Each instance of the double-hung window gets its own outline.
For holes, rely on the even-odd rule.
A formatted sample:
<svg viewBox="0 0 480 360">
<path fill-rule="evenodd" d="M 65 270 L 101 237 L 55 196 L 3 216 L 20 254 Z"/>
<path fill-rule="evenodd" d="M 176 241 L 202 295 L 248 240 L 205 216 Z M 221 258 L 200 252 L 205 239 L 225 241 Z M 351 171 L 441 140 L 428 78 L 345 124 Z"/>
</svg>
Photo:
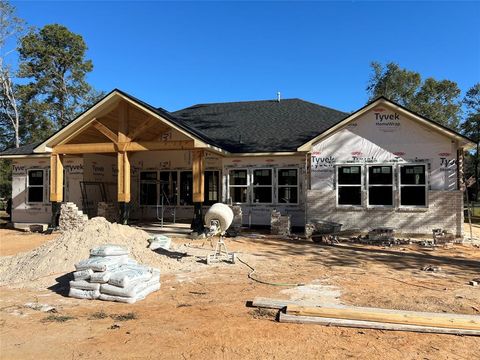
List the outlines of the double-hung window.
<svg viewBox="0 0 480 360">
<path fill-rule="evenodd" d="M 157 196 L 157 171 L 141 171 L 140 174 L 140 205 L 156 205 L 158 197 Z"/>
<path fill-rule="evenodd" d="M 367 178 L 368 188 L 368 206 L 393 206 L 393 184 L 394 180 L 393 173 L 393 166 L 374 165 L 370 165 L 368 168 L 368 174 Z"/>
<path fill-rule="evenodd" d="M 253 192 L 253 203 L 267 203 L 269 204 L 273 202 L 273 182 L 272 169 L 253 169 L 253 182 L 252 186 Z"/>
<path fill-rule="evenodd" d="M 351 165 L 347 166 L 337 166 L 337 201 L 338 205 L 361 206 L 362 204 L 362 167 L 358 165 Z"/>
<path fill-rule="evenodd" d="M 38 169 L 28 170 L 27 183 L 27 195 L 28 203 L 43 203 L 44 195 L 44 170 Z"/>
<path fill-rule="evenodd" d="M 229 171 L 229 194 L 230 198 L 233 203 L 245 203 L 249 200 L 247 196 L 249 183 L 248 180 L 248 173 L 247 169 L 236 169 Z"/>
<path fill-rule="evenodd" d="M 298 169 L 278 169 L 277 177 L 278 197 L 278 203 L 283 203 L 298 204 Z"/>
<path fill-rule="evenodd" d="M 400 206 L 404 206 L 423 207 L 427 206 L 427 188 L 426 169 L 426 165 L 420 164 L 416 165 L 400 165 Z"/>
</svg>

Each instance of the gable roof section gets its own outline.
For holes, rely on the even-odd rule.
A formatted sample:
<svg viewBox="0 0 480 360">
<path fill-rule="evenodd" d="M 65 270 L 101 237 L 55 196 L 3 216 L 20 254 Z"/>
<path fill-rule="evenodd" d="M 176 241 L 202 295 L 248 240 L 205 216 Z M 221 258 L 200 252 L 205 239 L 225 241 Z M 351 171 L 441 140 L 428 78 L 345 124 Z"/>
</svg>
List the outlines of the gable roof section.
<svg viewBox="0 0 480 360">
<path fill-rule="evenodd" d="M 425 125 L 448 137 L 459 141 L 460 145 L 470 150 L 476 144 L 473 140 L 441 124 L 420 115 L 390 100 L 383 96 L 381 96 L 367 104 L 361 108 L 330 127 L 321 132 L 316 136 L 305 143 L 298 147 L 297 151 L 310 151 L 312 146 L 312 145 L 345 127 L 349 123 L 353 121 L 370 110 L 380 105 L 385 105 L 399 112 L 408 117 L 412 118 L 416 121 Z"/>
<path fill-rule="evenodd" d="M 139 107 L 143 110 L 149 113 L 160 120 L 165 122 L 170 126 L 195 140 L 199 141 L 205 145 L 209 145 L 217 150 L 221 151 L 214 141 L 195 129 L 191 129 L 182 122 L 174 118 L 170 113 L 163 109 L 154 107 L 118 89 L 115 89 L 108 94 L 66 126 L 59 130 L 43 142 L 34 148 L 34 153 L 43 153 L 48 152 L 50 147 L 68 139 L 73 135 L 77 133 L 89 125 L 93 118 L 103 113 L 109 112 L 117 105 L 120 100 L 125 100 Z"/>
<path fill-rule="evenodd" d="M 172 113 L 177 119 L 182 121 L 191 128 L 201 132 L 214 140 L 221 147 L 231 153 L 288 152 L 296 152 L 298 147 L 318 134 L 345 118 L 349 114 L 298 99 L 286 99 L 279 101 L 273 100 L 202 104 L 195 105 Z"/>
</svg>

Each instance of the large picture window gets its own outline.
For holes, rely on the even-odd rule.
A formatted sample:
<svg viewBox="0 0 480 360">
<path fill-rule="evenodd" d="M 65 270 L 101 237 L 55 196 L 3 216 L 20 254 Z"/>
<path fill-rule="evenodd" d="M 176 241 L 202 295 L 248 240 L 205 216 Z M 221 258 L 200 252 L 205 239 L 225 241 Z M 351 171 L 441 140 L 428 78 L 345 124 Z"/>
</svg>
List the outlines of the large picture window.
<svg viewBox="0 0 480 360">
<path fill-rule="evenodd" d="M 373 165 L 368 167 L 368 206 L 393 206 L 393 167 L 391 166 Z"/>
<path fill-rule="evenodd" d="M 140 174 L 140 205 L 157 205 L 157 171 L 141 171 Z"/>
<path fill-rule="evenodd" d="M 205 171 L 204 186 L 204 192 L 205 196 L 204 201 L 205 205 L 211 205 L 215 203 L 219 202 L 220 193 L 219 192 L 220 187 L 219 186 L 219 171 Z"/>
<path fill-rule="evenodd" d="M 230 170 L 229 175 L 229 194 L 230 198 L 233 203 L 246 203 L 248 200 L 247 196 L 248 188 L 248 171 L 245 169 L 236 169 L 234 170 Z"/>
<path fill-rule="evenodd" d="M 254 169 L 253 172 L 253 182 L 252 186 L 253 190 L 253 203 L 272 203 L 273 197 L 272 195 L 273 191 L 273 182 L 272 169 Z"/>
<path fill-rule="evenodd" d="M 44 197 L 44 170 L 40 170 L 34 169 L 36 170 L 28 170 L 27 185 L 27 197 L 28 203 L 43 203 Z"/>
<path fill-rule="evenodd" d="M 278 176 L 277 180 L 278 192 L 278 203 L 283 203 L 298 204 L 298 169 L 278 169 Z"/>
<path fill-rule="evenodd" d="M 352 166 L 337 166 L 337 199 L 338 205 L 342 205 L 361 206 L 362 204 L 361 198 L 362 180 L 362 167 L 356 165 Z"/>
<path fill-rule="evenodd" d="M 426 166 L 424 165 L 400 165 L 400 206 L 410 206 L 425 207 L 427 204 L 426 193 L 427 195 Z"/>
</svg>

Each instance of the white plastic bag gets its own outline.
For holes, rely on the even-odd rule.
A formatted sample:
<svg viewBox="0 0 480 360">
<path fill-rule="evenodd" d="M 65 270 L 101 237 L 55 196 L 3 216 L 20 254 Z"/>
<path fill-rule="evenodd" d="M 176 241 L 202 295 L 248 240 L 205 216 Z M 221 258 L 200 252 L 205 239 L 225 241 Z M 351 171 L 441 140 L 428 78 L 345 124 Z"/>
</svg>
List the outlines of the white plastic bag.
<svg viewBox="0 0 480 360">
<path fill-rule="evenodd" d="M 74 279 L 75 280 L 86 280 L 90 279 L 91 275 L 94 273 L 93 270 L 89 269 L 85 270 L 83 270 L 77 271 L 73 273 Z"/>
<path fill-rule="evenodd" d="M 164 235 L 156 235 L 152 238 L 154 239 L 149 240 L 150 242 L 149 248 L 152 250 L 162 249 L 167 250 L 169 250 L 171 245 L 171 239 L 168 237 Z"/>
<path fill-rule="evenodd" d="M 120 287 L 127 287 L 131 284 L 135 283 L 139 281 L 149 280 L 152 276 L 152 272 L 151 268 L 139 265 L 124 265 L 117 269 L 112 273 L 108 282 L 109 284 Z"/>
<path fill-rule="evenodd" d="M 122 264 L 126 264 L 128 261 L 128 255 L 121 255 L 119 256 L 92 256 L 89 258 L 81 261 L 75 265 L 76 271 L 90 269 L 94 271 L 98 271 L 103 272 L 114 268 Z"/>
<path fill-rule="evenodd" d="M 100 290 L 100 284 L 96 283 L 91 283 L 85 280 L 77 280 L 79 281 L 72 280 L 74 281 L 70 281 L 70 288 L 73 288 L 83 290 Z"/>
<path fill-rule="evenodd" d="M 112 271 L 98 272 L 93 273 L 90 278 L 90 282 L 93 283 L 107 283 L 109 280 L 113 270 Z"/>
<path fill-rule="evenodd" d="M 90 250 L 90 255 L 93 256 L 113 256 L 128 255 L 130 251 L 126 248 L 122 246 L 114 244 L 107 244 L 103 245 L 100 245 Z"/>
<path fill-rule="evenodd" d="M 83 290 L 74 288 L 70 288 L 69 294 L 69 298 L 70 297 L 81 299 L 91 299 L 89 300 L 98 299 L 100 296 L 100 292 L 97 290 Z"/>
</svg>

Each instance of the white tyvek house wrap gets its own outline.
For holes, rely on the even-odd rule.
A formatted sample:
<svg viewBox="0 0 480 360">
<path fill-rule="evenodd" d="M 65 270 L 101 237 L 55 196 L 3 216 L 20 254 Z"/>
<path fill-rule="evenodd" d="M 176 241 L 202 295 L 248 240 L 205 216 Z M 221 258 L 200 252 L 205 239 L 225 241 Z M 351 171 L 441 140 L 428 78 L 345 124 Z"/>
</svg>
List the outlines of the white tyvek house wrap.
<svg viewBox="0 0 480 360">
<path fill-rule="evenodd" d="M 427 163 L 429 168 L 429 184 L 431 190 L 455 190 L 457 186 L 456 181 L 456 147 L 454 141 L 414 120 L 401 115 L 385 106 L 379 106 L 364 114 L 350 123 L 343 129 L 313 145 L 311 157 L 311 189 L 333 188 L 335 179 L 334 174 L 336 164 L 349 163 L 363 164 L 376 163 Z"/>
</svg>

